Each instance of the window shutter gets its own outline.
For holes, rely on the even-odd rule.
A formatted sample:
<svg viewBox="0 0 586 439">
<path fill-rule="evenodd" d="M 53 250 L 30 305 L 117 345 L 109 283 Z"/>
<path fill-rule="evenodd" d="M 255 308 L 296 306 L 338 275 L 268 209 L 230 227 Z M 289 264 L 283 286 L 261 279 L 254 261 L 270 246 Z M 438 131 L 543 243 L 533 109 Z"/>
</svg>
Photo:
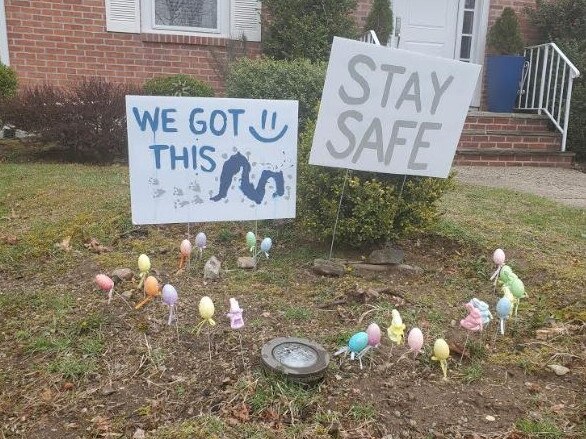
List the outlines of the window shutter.
<svg viewBox="0 0 586 439">
<path fill-rule="evenodd" d="M 108 31 L 128 33 L 140 33 L 140 0 L 106 0 L 106 23 Z"/>
<path fill-rule="evenodd" d="M 234 39 L 239 39 L 244 36 L 249 41 L 261 41 L 261 2 L 256 0 L 231 0 L 231 37 Z"/>
</svg>

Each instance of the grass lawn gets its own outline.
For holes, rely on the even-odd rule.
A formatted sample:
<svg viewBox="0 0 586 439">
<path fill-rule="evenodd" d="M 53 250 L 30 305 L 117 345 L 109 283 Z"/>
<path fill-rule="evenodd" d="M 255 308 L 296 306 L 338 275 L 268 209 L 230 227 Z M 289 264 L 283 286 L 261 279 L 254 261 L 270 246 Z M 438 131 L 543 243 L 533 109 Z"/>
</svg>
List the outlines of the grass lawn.
<svg viewBox="0 0 586 439">
<path fill-rule="evenodd" d="M 373 273 L 351 270 L 341 278 L 319 277 L 311 271 L 312 259 L 326 255 L 330 245 L 315 243 L 291 222 L 259 222 L 259 235 L 272 237 L 274 244 L 270 259 L 261 261 L 258 271 L 237 270 L 235 257 L 247 255 L 244 236 L 253 223 L 192 224 L 192 234 L 202 229 L 209 237 L 204 259 L 214 254 L 222 261 L 223 275 L 219 282 L 202 282 L 203 261 L 193 259 L 189 273 L 177 274 L 178 246 L 186 234 L 186 225 L 139 227 L 131 225 L 127 169 L 122 166 L 97 167 L 77 165 L 12 163 L 0 163 L 0 437 L 132 437 L 139 428 L 152 438 L 290 438 L 449 437 L 570 438 L 586 438 L 584 390 L 586 386 L 586 211 L 569 208 L 533 196 L 460 184 L 442 200 L 443 220 L 427 234 L 397 243 L 406 251 L 406 263 L 424 268 L 423 274 L 399 271 Z M 349 336 L 375 320 L 385 331 L 397 306 L 408 329 L 418 325 L 425 334 L 425 352 L 416 359 L 410 356 L 398 361 L 406 347 L 392 347 L 388 337 L 366 361 L 364 370 L 348 359 L 333 358 L 324 382 L 305 388 L 262 372 L 259 362 L 260 347 L 275 336 L 290 335 L 314 339 L 333 353 Z M 449 361 L 449 381 L 443 382 L 439 365 L 430 358 L 434 338 L 443 337 L 457 348 L 467 336 L 457 323 L 466 314 L 463 304 L 475 296 L 494 305 L 498 299 L 489 280 L 493 267 L 491 256 L 494 249 L 502 246 L 513 269 L 525 283 L 529 298 L 521 302 L 518 318 L 508 321 L 505 336 L 496 335 L 494 321 L 484 334 L 469 337 L 467 358 L 454 353 Z M 93 284 L 94 275 L 124 266 L 136 271 L 137 256 L 148 253 L 159 281 L 173 284 L 180 293 L 178 333 L 166 324 L 167 310 L 157 300 L 136 311 L 116 295 L 111 306 Z M 207 336 L 193 333 L 199 320 L 197 306 L 203 294 L 215 300 L 217 326 L 211 331 L 212 361 L 209 357 Z M 225 317 L 229 297 L 236 297 L 245 311 L 242 344 Z M 135 290 L 136 282 L 127 281 L 115 286 L 133 304 L 143 295 Z M 387 288 L 387 292 L 366 302 L 356 299 L 358 290 Z M 339 249 L 335 256 L 357 261 L 369 253 Z M 84 246 L 93 238 L 112 250 L 96 254 Z M 566 365 L 571 372 L 558 377 L 546 365 Z M 328 306 L 342 297 L 344 304 Z"/>
</svg>

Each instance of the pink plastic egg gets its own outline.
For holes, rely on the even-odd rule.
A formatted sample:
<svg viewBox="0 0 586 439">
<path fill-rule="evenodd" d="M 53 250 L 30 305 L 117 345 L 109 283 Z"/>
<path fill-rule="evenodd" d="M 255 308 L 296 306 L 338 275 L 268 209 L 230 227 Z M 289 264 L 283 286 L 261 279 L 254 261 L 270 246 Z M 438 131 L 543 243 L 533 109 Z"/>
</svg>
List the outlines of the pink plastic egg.
<svg viewBox="0 0 586 439">
<path fill-rule="evenodd" d="M 424 341 L 422 331 L 416 327 L 411 329 L 408 335 L 407 341 L 410 348 L 412 352 L 417 353 L 421 350 Z"/>
<path fill-rule="evenodd" d="M 505 262 L 505 254 L 503 250 L 499 248 L 500 249 L 496 249 L 493 254 L 493 260 L 496 265 L 500 266 L 504 264 Z"/>
<path fill-rule="evenodd" d="M 99 274 L 95 276 L 95 281 L 99 288 L 103 291 L 108 292 L 113 288 L 114 284 L 113 280 L 109 277 L 103 274 Z"/>
<path fill-rule="evenodd" d="M 379 326 L 375 323 L 371 323 L 368 327 L 366 331 L 366 332 L 368 336 L 368 345 L 373 346 L 377 346 L 380 344 L 381 340 L 381 331 Z"/>
<path fill-rule="evenodd" d="M 191 254 L 192 250 L 192 245 L 190 241 L 186 239 L 182 241 L 180 245 L 180 251 L 183 256 L 188 256 Z"/>
</svg>

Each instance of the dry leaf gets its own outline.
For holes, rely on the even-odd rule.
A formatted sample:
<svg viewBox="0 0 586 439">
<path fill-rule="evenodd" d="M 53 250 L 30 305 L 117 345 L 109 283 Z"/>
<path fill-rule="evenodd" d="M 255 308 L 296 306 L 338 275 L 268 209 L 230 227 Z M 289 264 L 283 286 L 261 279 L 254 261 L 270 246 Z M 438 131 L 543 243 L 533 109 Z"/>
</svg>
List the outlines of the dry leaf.
<svg viewBox="0 0 586 439">
<path fill-rule="evenodd" d="M 0 242 L 4 244 L 12 245 L 16 245 L 18 241 L 18 239 L 16 236 L 12 235 L 4 235 L 0 236 Z"/>
<path fill-rule="evenodd" d="M 97 239 L 93 238 L 91 238 L 91 239 L 88 243 L 84 244 L 84 248 L 85 247 L 92 252 L 100 254 L 112 251 L 112 249 L 108 247 L 102 245 Z"/>
<path fill-rule="evenodd" d="M 46 402 L 50 402 L 53 398 L 53 394 L 50 388 L 46 387 L 42 390 L 41 395 L 41 399 Z"/>
<path fill-rule="evenodd" d="M 57 248 L 64 251 L 68 252 L 72 250 L 71 245 L 70 247 L 71 236 L 67 236 L 69 237 L 64 238 L 61 243 L 56 243 L 55 246 Z"/>
</svg>

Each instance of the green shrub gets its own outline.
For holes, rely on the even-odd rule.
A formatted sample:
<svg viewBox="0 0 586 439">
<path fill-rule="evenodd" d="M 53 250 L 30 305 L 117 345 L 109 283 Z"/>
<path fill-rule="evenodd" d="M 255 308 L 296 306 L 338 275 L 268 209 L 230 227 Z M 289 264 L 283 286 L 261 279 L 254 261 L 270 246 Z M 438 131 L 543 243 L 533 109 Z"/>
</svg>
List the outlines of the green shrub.
<svg viewBox="0 0 586 439">
<path fill-rule="evenodd" d="M 212 87 L 202 81 L 187 75 L 181 74 L 166 76 L 153 78 L 147 81 L 143 86 L 143 90 L 146 95 L 165 96 L 181 96 L 204 97 L 214 97 L 214 91 Z"/>
<path fill-rule="evenodd" d="M 505 55 L 512 54 L 521 54 L 524 48 L 524 44 L 522 38 L 518 19 L 514 10 L 510 7 L 506 7 L 499 18 L 495 22 L 491 28 L 488 35 L 488 44 L 496 53 Z"/>
<path fill-rule="evenodd" d="M 12 68 L 0 63 L 0 99 L 4 98 L 8 98 L 14 95 L 17 91 L 18 83 L 16 72 Z"/>
<path fill-rule="evenodd" d="M 407 177 L 403 189 L 402 196 L 398 198 L 404 177 L 396 175 L 351 171 L 346 185 L 337 228 L 336 238 L 341 244 L 355 247 L 392 240 L 424 231 L 436 221 L 439 215 L 437 207 L 437 202 L 452 183 L 451 177 L 447 179 L 416 177 Z M 298 189 L 299 217 L 304 227 L 312 232 L 319 238 L 325 240 L 331 239 L 346 170 L 309 165 L 308 159 L 316 123 L 310 121 L 300 139 Z"/>
<path fill-rule="evenodd" d="M 569 149 L 575 152 L 579 160 L 586 160 L 586 28 L 586 0 L 564 0 L 548 1 L 538 0 L 536 9 L 528 11 L 530 18 L 540 32 L 543 42 L 554 41 L 581 72 L 581 76 L 575 79 L 573 85 L 567 144 Z"/>
<path fill-rule="evenodd" d="M 366 32 L 374 29 L 381 44 L 386 44 L 393 30 L 393 14 L 391 8 L 390 0 L 374 0 L 371 9 L 367 18 L 364 30 Z"/>
<path fill-rule="evenodd" d="M 67 161 L 105 163 L 126 159 L 127 149 L 126 116 L 125 95 L 140 93 L 135 87 L 107 82 L 98 78 L 92 78 L 79 82 L 67 89 L 46 84 L 41 86 L 26 87 L 7 101 L 0 108 L 0 118 L 20 129 L 37 136 L 41 147 L 52 143 Z"/>
<path fill-rule="evenodd" d="M 317 105 L 320 99 L 324 83 L 326 67 L 324 63 L 312 63 L 307 60 L 295 60 L 291 61 L 260 58 L 262 59 L 243 59 L 233 64 L 228 75 L 226 85 L 226 93 L 227 97 L 266 99 L 290 99 L 299 101 L 299 113 L 300 125 L 304 126 L 306 120 L 315 118 Z"/>
<path fill-rule="evenodd" d="M 329 55 L 330 49 L 334 36 L 356 38 L 356 29 L 351 15 L 356 5 L 356 0 L 263 0 L 263 8 L 266 13 L 263 25 L 263 49 L 264 53 L 277 59 L 291 59 L 306 58 L 313 61 L 326 60 Z"/>
</svg>

